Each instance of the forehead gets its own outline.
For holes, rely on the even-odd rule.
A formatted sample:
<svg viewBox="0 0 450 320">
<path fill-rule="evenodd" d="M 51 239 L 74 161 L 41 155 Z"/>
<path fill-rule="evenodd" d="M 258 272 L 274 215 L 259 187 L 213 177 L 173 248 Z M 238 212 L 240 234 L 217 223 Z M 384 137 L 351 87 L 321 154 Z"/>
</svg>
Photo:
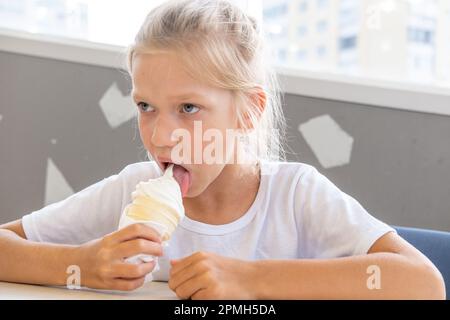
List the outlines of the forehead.
<svg viewBox="0 0 450 320">
<path fill-rule="evenodd" d="M 168 53 L 160 53 L 158 54 L 139 54 L 134 57 L 133 62 L 132 76 L 133 86 L 133 95 L 138 98 L 150 101 L 177 100 L 193 98 L 198 98 L 207 103 L 213 105 L 219 104 L 223 105 L 232 103 L 232 93 L 227 90 L 211 86 L 192 77 L 186 69 L 180 58 L 174 54 Z"/>
<path fill-rule="evenodd" d="M 209 86 L 193 78 L 186 70 L 179 58 L 172 54 L 137 54 L 133 60 L 133 68 L 132 75 L 133 87 L 136 92 L 141 92 L 146 93 L 149 91 L 163 92 L 167 90 L 175 91 L 178 90 L 187 91 L 210 90 Z"/>
</svg>

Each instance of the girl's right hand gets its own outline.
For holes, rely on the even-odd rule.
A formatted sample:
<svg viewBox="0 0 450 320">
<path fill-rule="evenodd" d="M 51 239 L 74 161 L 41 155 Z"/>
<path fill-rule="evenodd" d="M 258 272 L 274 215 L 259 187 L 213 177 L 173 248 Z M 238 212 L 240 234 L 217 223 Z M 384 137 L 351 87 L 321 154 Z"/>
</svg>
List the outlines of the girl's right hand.
<svg viewBox="0 0 450 320">
<path fill-rule="evenodd" d="M 144 282 L 145 276 L 153 270 L 155 266 L 155 261 L 138 264 L 125 263 L 125 259 L 139 254 L 146 254 L 156 256 L 161 256 L 162 252 L 161 239 L 158 233 L 152 228 L 142 224 L 132 224 L 120 230 L 107 235 L 105 237 L 88 242 L 80 246 L 78 251 L 81 274 L 81 286 L 92 288 L 113 290 L 130 291 L 138 288 L 142 286 Z"/>
</svg>

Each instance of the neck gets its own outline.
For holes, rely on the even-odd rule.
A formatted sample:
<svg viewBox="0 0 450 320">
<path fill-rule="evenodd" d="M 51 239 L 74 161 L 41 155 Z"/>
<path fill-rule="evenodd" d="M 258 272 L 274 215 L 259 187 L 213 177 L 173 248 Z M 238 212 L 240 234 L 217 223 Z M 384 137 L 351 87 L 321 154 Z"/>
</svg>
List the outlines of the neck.
<svg viewBox="0 0 450 320">
<path fill-rule="evenodd" d="M 259 165 L 256 163 L 252 164 L 227 164 L 219 175 L 208 187 L 203 193 L 194 198 L 184 198 L 183 203 L 188 217 L 194 220 L 210 224 L 226 224 L 238 219 L 245 214 L 253 203 L 259 188 L 260 176 Z"/>
</svg>

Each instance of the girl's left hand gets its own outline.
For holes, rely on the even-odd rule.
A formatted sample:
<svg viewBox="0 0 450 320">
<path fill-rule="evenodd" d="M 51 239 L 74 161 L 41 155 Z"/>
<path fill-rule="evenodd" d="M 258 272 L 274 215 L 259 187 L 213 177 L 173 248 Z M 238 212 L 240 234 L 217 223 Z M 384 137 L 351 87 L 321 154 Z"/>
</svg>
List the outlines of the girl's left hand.
<svg viewBox="0 0 450 320">
<path fill-rule="evenodd" d="M 254 295 L 257 274 L 254 262 L 234 259 L 221 256 L 212 253 L 198 252 L 190 256 L 177 260 L 171 260 L 172 267 L 170 272 L 169 287 L 176 293 L 179 298 L 184 299 L 256 299 L 255 293 Z"/>
</svg>

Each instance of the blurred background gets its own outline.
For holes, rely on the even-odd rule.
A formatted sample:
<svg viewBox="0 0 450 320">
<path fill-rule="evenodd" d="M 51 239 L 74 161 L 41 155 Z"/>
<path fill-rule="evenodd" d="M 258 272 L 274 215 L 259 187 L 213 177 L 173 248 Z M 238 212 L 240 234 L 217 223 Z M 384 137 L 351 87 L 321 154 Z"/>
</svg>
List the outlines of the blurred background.
<svg viewBox="0 0 450 320">
<path fill-rule="evenodd" d="M 353 196 L 373 215 L 391 224 L 450 231 L 450 0 L 252 0 L 234 2 L 259 20 L 270 47 L 270 60 L 279 73 L 284 95 L 284 109 L 288 122 L 288 160 L 312 164 L 345 192 Z M 9 221 L 61 199 L 121 170 L 127 164 L 147 160 L 137 130 L 134 110 L 129 95 L 131 88 L 129 78 L 123 68 L 123 53 L 150 9 L 165 1 L 133 0 L 0 0 L 0 224 Z"/>
</svg>

